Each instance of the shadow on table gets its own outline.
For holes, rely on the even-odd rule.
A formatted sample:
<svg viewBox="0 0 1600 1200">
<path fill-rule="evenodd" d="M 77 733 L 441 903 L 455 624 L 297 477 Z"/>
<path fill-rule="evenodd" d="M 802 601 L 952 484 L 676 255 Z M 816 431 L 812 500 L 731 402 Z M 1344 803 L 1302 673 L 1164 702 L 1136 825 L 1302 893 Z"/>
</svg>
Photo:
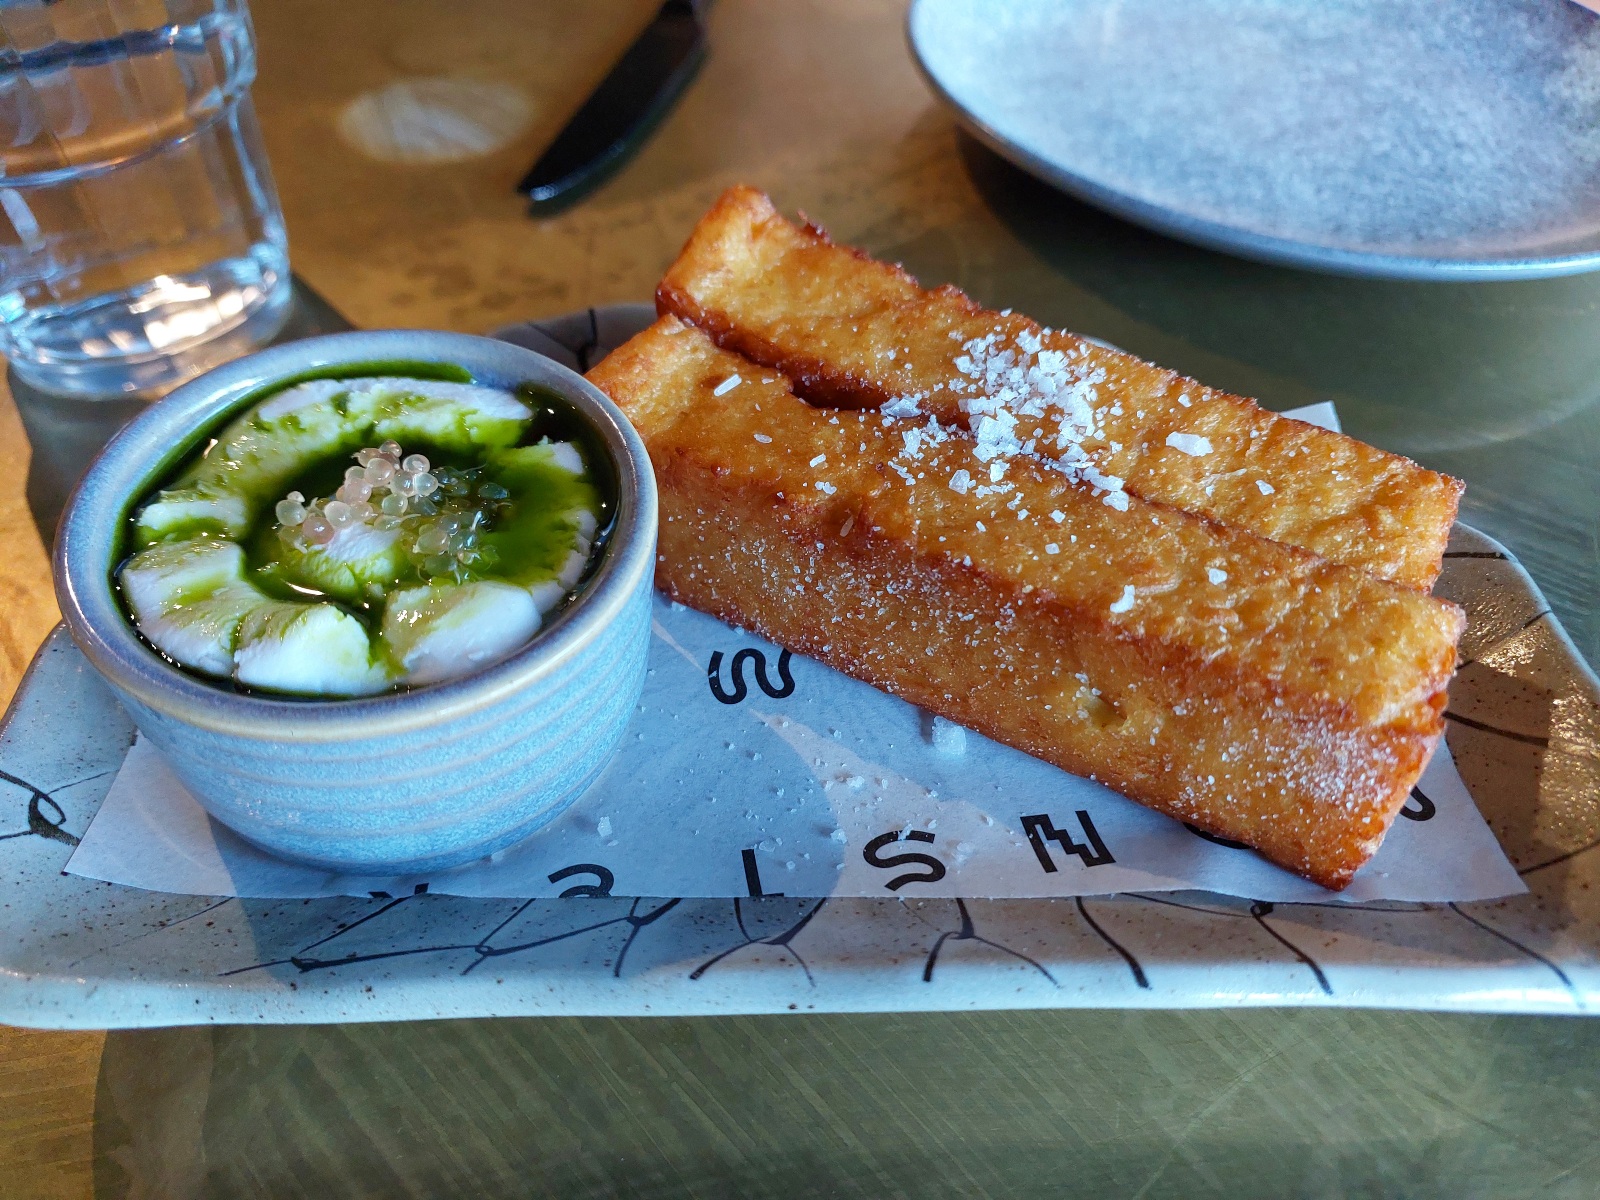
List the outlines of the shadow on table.
<svg viewBox="0 0 1600 1200">
<path fill-rule="evenodd" d="M 875 1197 L 1183 1196 L 1256 1197 L 1591 1195 L 1584 1171 L 1600 1106 L 1591 1071 L 1600 1049 L 1600 1022 L 1303 1010 L 1282 1012 L 1070 1012 L 677 1019 L 546 1019 L 307 1027 L 247 1027 L 111 1033 L 102 1058 L 95 1127 L 97 1196 L 337 1195 Z"/>
</svg>

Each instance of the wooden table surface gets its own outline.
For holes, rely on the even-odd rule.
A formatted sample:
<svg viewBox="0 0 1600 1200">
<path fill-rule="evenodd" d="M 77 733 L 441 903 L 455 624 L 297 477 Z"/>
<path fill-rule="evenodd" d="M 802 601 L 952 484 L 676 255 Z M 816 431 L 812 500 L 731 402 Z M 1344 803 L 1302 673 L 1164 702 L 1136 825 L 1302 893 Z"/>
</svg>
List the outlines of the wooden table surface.
<svg viewBox="0 0 1600 1200">
<path fill-rule="evenodd" d="M 704 1020 L 567 1020 L 62 1034 L 0 1029 L 0 1195 L 326 1195 L 1220 1196 L 1592 1196 L 1600 1194 L 1600 1022 L 1351 1012 L 1248 1011 L 1180 1013 L 1089 1012 Z M 1600 661 L 1600 277 L 1449 287 L 1342 280 L 1246 263 L 1149 236 L 1048 191 L 966 141 L 919 81 L 904 46 L 901 0 L 721 0 L 709 13 L 711 56 L 697 82 L 642 152 L 612 181 L 559 217 L 529 220 L 511 186 L 653 11 L 653 0 L 483 0 L 448 6 L 426 0 L 257 0 L 258 109 L 286 213 L 296 270 L 355 323 L 470 329 L 648 295 L 696 217 L 726 184 L 745 180 L 930 282 L 953 281 L 987 303 L 1091 334 L 1277 408 L 1333 398 L 1353 433 L 1468 480 L 1464 518 L 1507 543 L 1529 566 L 1585 654 Z M 9 396 L 0 400 L 0 696 L 7 698 L 55 616 L 45 555 L 22 494 L 28 448 Z M 461 138 L 460 118 L 473 121 L 474 156 L 447 164 L 391 160 Z M 456 105 L 455 123 L 418 119 L 422 103 Z"/>
</svg>

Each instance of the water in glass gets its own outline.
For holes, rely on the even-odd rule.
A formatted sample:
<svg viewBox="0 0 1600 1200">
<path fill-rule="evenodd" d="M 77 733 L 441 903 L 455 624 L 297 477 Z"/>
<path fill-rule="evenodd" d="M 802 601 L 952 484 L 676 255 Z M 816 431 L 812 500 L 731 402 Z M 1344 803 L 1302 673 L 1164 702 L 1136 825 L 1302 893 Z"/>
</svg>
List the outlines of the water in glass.
<svg viewBox="0 0 1600 1200">
<path fill-rule="evenodd" d="M 28 384 L 60 392 L 152 395 L 269 340 L 287 315 L 290 291 L 286 238 L 248 93 L 256 69 L 252 33 L 244 0 L 0 0 L 0 351 Z"/>
</svg>

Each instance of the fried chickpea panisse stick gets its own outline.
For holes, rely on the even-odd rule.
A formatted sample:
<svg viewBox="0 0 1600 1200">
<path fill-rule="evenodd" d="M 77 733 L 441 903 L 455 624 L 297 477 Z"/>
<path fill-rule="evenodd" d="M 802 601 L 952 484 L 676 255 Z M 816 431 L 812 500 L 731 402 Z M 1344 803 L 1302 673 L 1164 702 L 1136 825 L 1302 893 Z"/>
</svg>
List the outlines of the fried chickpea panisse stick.
<svg viewBox="0 0 1600 1200">
<path fill-rule="evenodd" d="M 1273 861 L 1330 888 L 1343 887 L 1377 848 L 1437 741 L 1463 617 L 1457 606 L 1248 531 L 1130 495 L 1124 509 L 1049 464 L 1015 458 L 1003 483 L 954 488 L 947 481 L 980 468 L 972 438 L 930 425 L 908 440 L 906 424 L 875 413 L 822 411 L 799 400 L 786 377 L 721 349 L 699 331 L 667 316 L 609 356 L 588 376 L 620 405 L 646 441 L 662 496 L 657 584 L 677 600 L 723 618 L 1186 822 L 1252 846 Z"/>
<path fill-rule="evenodd" d="M 1271 413 L 1247 399 L 1214 390 L 1165 369 L 1016 315 L 987 311 L 951 286 L 924 291 L 905 271 L 834 243 L 817 226 L 796 226 L 782 217 L 763 193 L 737 186 L 725 193 L 699 224 L 657 290 L 657 307 L 705 330 L 719 345 L 791 378 L 804 399 L 822 406 L 907 413 L 917 410 L 970 429 L 982 446 L 1000 456 L 1024 449 L 1055 457 L 1088 483 L 1205 516 L 1423 590 L 1436 579 L 1461 492 L 1461 483 L 1348 437 Z"/>
</svg>

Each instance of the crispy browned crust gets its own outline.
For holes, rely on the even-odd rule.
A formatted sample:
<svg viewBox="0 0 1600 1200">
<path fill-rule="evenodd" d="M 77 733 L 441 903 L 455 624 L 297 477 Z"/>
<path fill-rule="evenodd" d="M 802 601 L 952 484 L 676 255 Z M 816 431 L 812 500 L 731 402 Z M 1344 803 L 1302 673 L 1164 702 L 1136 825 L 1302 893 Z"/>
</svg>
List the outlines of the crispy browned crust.
<svg viewBox="0 0 1600 1200">
<path fill-rule="evenodd" d="M 1247 399 L 1206 388 L 1188 378 L 1016 315 L 988 312 L 952 286 L 925 291 L 903 270 L 831 242 L 819 227 L 791 225 L 757 190 L 739 186 L 726 192 L 702 220 L 657 290 L 657 307 L 705 330 L 722 346 L 791 377 L 802 397 L 817 405 L 866 410 L 906 396 L 946 423 L 968 424 L 964 403 L 982 390 L 960 364 L 985 337 L 991 354 L 1031 346 L 1063 355 L 1072 372 L 1092 389 L 1098 429 L 1082 444 L 1100 471 L 1122 478 L 1129 493 L 1215 519 L 1424 590 L 1434 583 L 1460 498 L 1461 483 L 1353 439 L 1268 412 Z M 1019 424 L 1019 438 L 1037 437 L 1041 453 L 1050 453 L 1062 422 L 1049 411 Z M 1212 451 L 1197 457 L 1167 444 L 1171 433 L 1205 437 Z"/>
<path fill-rule="evenodd" d="M 647 443 L 662 496 L 658 585 L 676 599 L 750 629 L 922 706 L 1211 832 L 1250 844 L 1272 860 L 1327 887 L 1341 888 L 1376 849 L 1441 733 L 1444 696 L 1464 618 L 1455 606 L 1289 546 L 1136 497 L 1121 513 L 1053 470 L 1020 460 L 1011 466 L 1008 494 L 956 493 L 942 482 L 971 459 L 971 443 L 959 437 L 924 451 L 925 479 L 908 484 L 893 468 L 903 461 L 898 425 L 873 414 L 826 412 L 798 401 L 788 380 L 718 348 L 706 336 L 668 316 L 612 354 L 588 376 L 624 409 Z M 720 397 L 714 389 L 736 374 L 741 381 Z"/>
</svg>

